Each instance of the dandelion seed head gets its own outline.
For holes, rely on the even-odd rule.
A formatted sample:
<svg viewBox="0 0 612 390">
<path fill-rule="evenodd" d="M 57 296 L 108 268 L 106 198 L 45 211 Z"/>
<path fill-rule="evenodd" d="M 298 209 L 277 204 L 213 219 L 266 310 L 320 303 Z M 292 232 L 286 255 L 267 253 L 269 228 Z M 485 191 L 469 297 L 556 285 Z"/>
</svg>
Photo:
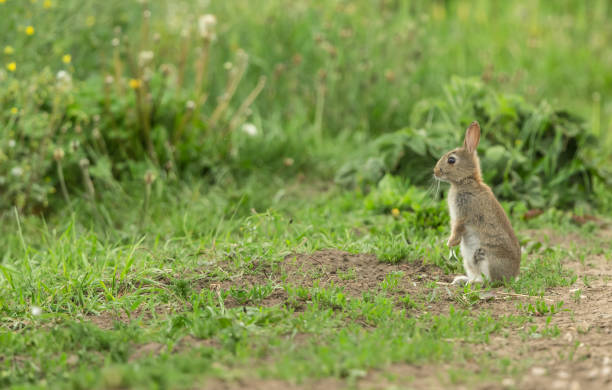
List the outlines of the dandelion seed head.
<svg viewBox="0 0 612 390">
<path fill-rule="evenodd" d="M 198 31 L 201 37 L 205 39 L 213 40 L 216 36 L 214 30 L 217 23 L 216 17 L 211 14 L 206 14 L 199 17 L 198 22 Z"/>
<path fill-rule="evenodd" d="M 40 307 L 36 306 L 32 306 L 31 311 L 32 315 L 35 316 L 40 316 L 42 313 L 42 309 Z"/>
<path fill-rule="evenodd" d="M 154 57 L 154 53 L 151 51 L 141 51 L 138 56 L 138 60 L 139 66 L 143 67 L 152 61 Z"/>
<path fill-rule="evenodd" d="M 14 148 L 16 145 L 16 141 L 14 139 L 10 139 L 8 142 L 8 146 L 11 148 Z"/>
<path fill-rule="evenodd" d="M 18 166 L 11 168 L 11 175 L 18 177 L 22 176 L 23 172 L 23 168 L 19 166 Z"/>
<path fill-rule="evenodd" d="M 56 78 L 59 84 L 64 87 L 69 86 L 70 86 L 72 81 L 71 76 L 68 72 L 64 70 L 60 70 L 56 75 Z"/>
<path fill-rule="evenodd" d="M 258 131 L 257 127 L 254 124 L 250 123 L 246 123 L 241 127 L 242 131 L 250 136 L 253 136 L 257 135 Z"/>
</svg>

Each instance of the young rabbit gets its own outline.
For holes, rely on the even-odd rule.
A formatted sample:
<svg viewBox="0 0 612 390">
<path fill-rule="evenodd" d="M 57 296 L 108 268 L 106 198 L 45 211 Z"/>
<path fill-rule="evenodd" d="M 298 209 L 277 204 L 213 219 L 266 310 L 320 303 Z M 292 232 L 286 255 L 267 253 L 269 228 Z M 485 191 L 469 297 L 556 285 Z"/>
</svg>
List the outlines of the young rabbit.
<svg viewBox="0 0 612 390">
<path fill-rule="evenodd" d="M 452 184 L 448 195 L 448 202 L 451 220 L 451 234 L 447 243 L 450 248 L 460 244 L 466 276 L 456 276 L 452 284 L 461 284 L 477 282 L 484 282 L 483 277 L 490 281 L 509 280 L 518 275 L 521 255 L 520 246 L 509 220 L 490 188 L 482 180 L 479 159 L 476 151 L 480 137 L 480 125 L 475 121 L 467 129 L 463 146 L 446 153 L 437 163 L 434 169 L 434 176 L 438 179 Z"/>
</svg>

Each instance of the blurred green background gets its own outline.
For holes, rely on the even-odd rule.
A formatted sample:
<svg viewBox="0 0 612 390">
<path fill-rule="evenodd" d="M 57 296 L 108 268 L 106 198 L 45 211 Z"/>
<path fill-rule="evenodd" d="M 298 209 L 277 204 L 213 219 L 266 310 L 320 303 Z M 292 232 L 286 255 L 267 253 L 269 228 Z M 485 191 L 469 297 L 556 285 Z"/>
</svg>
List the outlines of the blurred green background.
<svg viewBox="0 0 612 390">
<path fill-rule="evenodd" d="M 330 181 L 367 191 L 387 173 L 398 174 L 414 184 L 429 185 L 431 168 L 440 154 L 459 143 L 467 123 L 479 119 L 485 136 L 480 149 L 486 178 L 502 199 L 523 201 L 528 207 L 609 207 L 609 166 L 612 161 L 612 83 L 611 8 L 608 1 L 527 1 L 505 2 L 473 1 L 304 1 L 300 0 L 232 1 L 27 1 L 1 0 L 2 62 L 0 73 L 0 209 L 49 214 L 80 197 L 101 200 L 121 192 L 142 194 L 156 178 L 170 184 L 199 182 L 241 189 L 275 185 L 291 180 Z"/>
</svg>

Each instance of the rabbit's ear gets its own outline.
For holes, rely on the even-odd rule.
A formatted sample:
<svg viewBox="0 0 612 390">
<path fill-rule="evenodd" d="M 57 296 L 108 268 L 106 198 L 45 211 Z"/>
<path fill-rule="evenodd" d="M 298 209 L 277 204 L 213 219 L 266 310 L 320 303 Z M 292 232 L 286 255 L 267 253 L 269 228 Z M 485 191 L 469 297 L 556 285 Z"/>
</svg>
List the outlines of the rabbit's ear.
<svg viewBox="0 0 612 390">
<path fill-rule="evenodd" d="M 480 135 L 480 127 L 477 121 L 471 123 L 466 132 L 464 143 L 464 147 L 467 151 L 471 153 L 475 152 L 477 147 L 479 143 Z"/>
</svg>

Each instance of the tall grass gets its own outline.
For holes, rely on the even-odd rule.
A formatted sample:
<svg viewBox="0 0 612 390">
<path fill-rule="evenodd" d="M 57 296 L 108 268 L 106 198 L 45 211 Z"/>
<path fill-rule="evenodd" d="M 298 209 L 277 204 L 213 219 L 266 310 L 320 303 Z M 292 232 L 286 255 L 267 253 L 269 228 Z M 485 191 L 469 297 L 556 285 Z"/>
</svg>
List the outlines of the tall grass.
<svg viewBox="0 0 612 390">
<path fill-rule="evenodd" d="M 607 73 L 612 61 L 612 48 L 605 44 L 612 31 L 607 21 L 611 12 L 607 1 L 519 2 L 454 1 L 444 2 L 271 0 L 263 2 L 218 1 L 92 2 L 18 2 L 9 0 L 0 4 L 4 17 L 0 22 L 3 49 L 0 94 L 3 140 L 0 166 L 2 173 L 0 207 L 42 211 L 77 194 L 92 192 L 79 162 L 87 158 L 93 187 L 110 186 L 110 180 L 141 180 L 145 172 L 154 168 L 162 178 L 207 177 L 210 181 L 241 180 L 254 172 L 274 172 L 284 176 L 302 173 L 330 177 L 355 145 L 366 143 L 370 137 L 405 127 L 411 120 L 416 102 L 442 95 L 451 76 L 477 77 L 494 90 L 523 95 L 529 103 L 547 100 L 553 107 L 566 108 L 588 119 L 590 131 L 602 138 L 602 148 L 595 152 L 610 161 L 612 104 L 608 97 L 612 82 Z M 53 153 L 60 149 L 64 151 L 60 172 Z"/>
</svg>

